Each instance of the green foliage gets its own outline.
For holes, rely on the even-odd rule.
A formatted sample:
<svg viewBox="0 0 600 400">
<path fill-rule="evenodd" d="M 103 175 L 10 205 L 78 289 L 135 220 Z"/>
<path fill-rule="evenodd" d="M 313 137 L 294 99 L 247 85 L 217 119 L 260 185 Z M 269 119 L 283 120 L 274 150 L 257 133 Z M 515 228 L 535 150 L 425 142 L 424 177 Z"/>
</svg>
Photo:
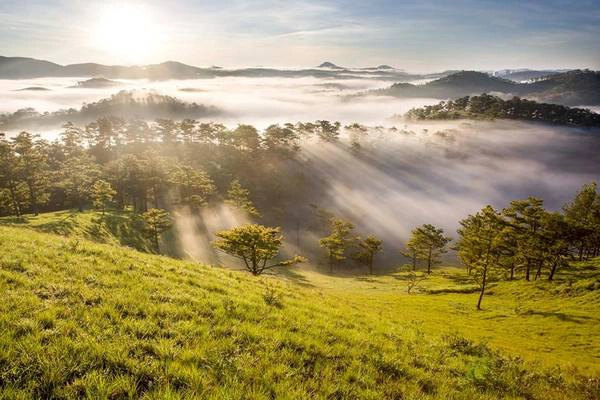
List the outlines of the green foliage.
<svg viewBox="0 0 600 400">
<path fill-rule="evenodd" d="M 575 244 L 578 254 L 579 261 L 586 256 L 591 257 L 600 255 L 600 194 L 597 190 L 597 184 L 595 182 L 583 186 L 572 201 L 564 206 L 563 209 L 566 221 L 571 228 L 571 239 Z"/>
<path fill-rule="evenodd" d="M 256 224 L 247 224 L 229 230 L 217 232 L 216 234 L 217 238 L 213 243 L 216 248 L 234 257 L 241 259 L 244 263 L 245 269 L 255 275 L 259 275 L 266 271 L 275 267 L 284 266 L 289 266 L 305 261 L 304 257 L 296 256 L 289 260 L 282 261 L 272 264 L 266 264 L 278 255 L 283 242 L 283 238 L 280 227 L 268 227 Z"/>
<path fill-rule="evenodd" d="M 239 180 L 233 180 L 231 183 L 227 192 L 227 196 L 226 203 L 230 204 L 239 209 L 246 212 L 250 215 L 256 217 L 260 217 L 260 213 L 254 205 L 250 198 L 250 191 L 242 186 Z"/>
<path fill-rule="evenodd" d="M 353 243 L 354 239 L 350 236 L 354 228 L 353 224 L 336 217 L 330 217 L 329 222 L 330 234 L 327 236 L 320 239 L 319 243 L 327 252 L 328 263 L 330 272 L 332 274 L 334 265 L 338 264 L 342 261 L 346 259 L 346 252 L 349 246 Z"/>
<path fill-rule="evenodd" d="M 146 230 L 149 237 L 153 240 L 156 252 L 160 252 L 160 235 L 164 232 L 168 230 L 172 225 L 172 221 L 170 215 L 167 211 L 159 209 L 151 209 L 142 214 L 142 218 L 146 225 Z"/>
<path fill-rule="evenodd" d="M 436 105 L 422 107 L 409 110 L 406 115 L 409 118 L 420 120 L 441 120 L 467 118 L 476 119 L 509 119 L 544 122 L 561 125 L 591 127 L 600 127 L 600 115 L 587 109 L 573 108 L 555 104 L 541 103 L 516 97 L 509 100 L 503 100 L 498 97 L 486 94 L 478 96 L 465 96 L 455 100 L 443 101 Z"/>
<path fill-rule="evenodd" d="M 94 189 L 94 183 L 100 174 L 100 170 L 95 162 L 86 153 L 78 156 L 69 157 L 62 163 L 60 171 L 61 186 L 64 188 L 66 196 L 75 204 L 78 210 L 82 212 L 84 203 L 91 197 Z"/>
<path fill-rule="evenodd" d="M 393 276 L 374 277 L 368 283 L 362 279 L 331 277 L 309 272 L 303 275 L 313 287 L 286 281 L 282 276 L 253 279 L 245 274 L 83 241 L 73 246 L 68 239 L 20 228 L 0 227 L 0 290 L 3 295 L 0 305 L 0 397 L 5 398 L 300 398 L 366 398 L 473 399 L 484 400 L 526 398 L 534 400 L 593 399 L 598 391 L 597 366 L 598 343 L 592 339 L 599 335 L 593 293 L 572 298 L 545 292 L 548 281 L 535 288 L 525 282 L 504 282 L 489 299 L 495 310 L 481 313 L 466 309 L 472 294 L 405 295 L 402 283 Z M 463 272 L 446 268 L 428 278 L 423 286 L 454 285 Z M 267 293 L 266 286 L 286 295 L 283 307 L 279 308 Z M 514 314 L 516 297 L 529 313 Z M 587 265 L 573 266 L 584 272 Z M 544 301 L 531 298 L 537 293 Z"/>
<path fill-rule="evenodd" d="M 372 235 L 364 239 L 357 238 L 357 244 L 360 250 L 355 256 L 360 261 L 364 263 L 369 269 L 369 274 L 373 275 L 373 264 L 375 255 L 383 250 L 383 241 Z"/>
<path fill-rule="evenodd" d="M 180 198 L 179 203 L 185 205 L 195 208 L 206 205 L 209 196 L 216 190 L 212 180 L 205 171 L 188 166 L 181 165 L 174 168 L 170 175 L 170 182 L 179 188 Z"/>
<path fill-rule="evenodd" d="M 100 210 L 103 215 L 115 196 L 116 192 L 112 187 L 109 182 L 102 180 L 98 180 L 93 184 L 91 192 L 91 196 L 93 203 L 94 208 Z"/>
<path fill-rule="evenodd" d="M 498 267 L 498 261 L 502 255 L 505 248 L 506 225 L 498 212 L 488 205 L 482 209 L 479 213 L 469 216 L 460 222 L 461 227 L 458 229 L 459 239 L 456 246 L 458 250 L 458 255 L 461 260 L 468 268 L 470 274 L 480 288 L 480 293 L 477 304 L 477 309 L 481 309 L 481 304 L 487 284 L 493 278 L 493 274 Z"/>
<path fill-rule="evenodd" d="M 440 255 L 447 251 L 446 245 L 451 241 L 451 238 L 444 236 L 443 229 L 434 226 L 430 224 L 425 224 L 411 231 L 411 236 L 407 244 L 407 248 L 412 252 L 416 266 L 416 260 L 419 259 L 424 260 L 427 264 L 427 273 L 430 274 L 433 265 L 440 262 Z"/>
</svg>

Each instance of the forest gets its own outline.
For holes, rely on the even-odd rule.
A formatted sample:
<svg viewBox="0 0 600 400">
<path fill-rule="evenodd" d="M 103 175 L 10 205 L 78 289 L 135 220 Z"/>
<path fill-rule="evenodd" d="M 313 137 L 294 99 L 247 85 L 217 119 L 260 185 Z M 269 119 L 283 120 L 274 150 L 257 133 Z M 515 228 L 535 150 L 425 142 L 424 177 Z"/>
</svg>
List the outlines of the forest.
<svg viewBox="0 0 600 400">
<path fill-rule="evenodd" d="M 585 127 L 600 127 L 600 115 L 587 109 L 572 108 L 556 104 L 541 103 L 531 100 L 514 97 L 509 100 L 504 100 L 499 97 L 487 94 L 483 94 L 479 96 L 466 96 L 453 100 L 443 101 L 435 105 L 410 109 L 406 116 L 419 120 L 442 120 L 467 118 L 474 119 L 508 119 L 528 121 L 534 121 L 568 126 Z"/>
<path fill-rule="evenodd" d="M 342 134 L 349 135 L 351 151 L 361 152 L 360 136 L 369 134 L 367 128 L 357 124 L 343 126 L 338 122 L 321 121 L 270 126 L 261 132 L 249 125 L 240 125 L 233 129 L 214 123 L 199 123 L 193 120 L 176 121 L 159 119 L 151 123 L 106 117 L 82 127 L 67 123 L 56 141 L 45 141 L 27 132 L 0 140 L 0 214 L 20 218 L 23 214 L 72 209 L 82 211 L 93 207 L 103 214 L 109 209 L 128 213 L 134 227 L 141 218 L 144 233 L 151 241 L 154 252 L 161 252 L 161 236 L 173 226 L 173 215 L 183 208 L 194 214 L 211 205 L 226 204 L 244 215 L 244 224 L 215 232 L 206 232 L 208 236 L 216 235 L 215 248 L 240 260 L 249 272 L 258 275 L 272 268 L 319 260 L 330 273 L 363 268 L 371 274 L 378 269 L 378 255 L 387 244 L 374 234 L 356 229 L 356 222 L 312 204 L 314 223 L 306 227 L 316 238 L 309 254 L 296 254 L 287 260 L 279 253 L 284 243 L 283 227 L 289 237 L 301 218 L 285 209 L 303 199 L 305 177 L 301 169 L 303 143 L 309 140 L 325 143 L 337 143 Z M 429 275 L 444 253 L 456 254 L 480 289 L 479 308 L 488 282 L 501 279 L 550 280 L 572 260 L 586 260 L 600 255 L 600 195 L 594 182 L 584 186 L 560 212 L 545 210 L 542 199 L 534 197 L 512 201 L 501 211 L 488 206 L 460 221 L 457 236 L 431 224 L 412 227 L 403 251 L 394 256 L 396 265 L 408 264 L 407 271 L 423 267 Z"/>
</svg>

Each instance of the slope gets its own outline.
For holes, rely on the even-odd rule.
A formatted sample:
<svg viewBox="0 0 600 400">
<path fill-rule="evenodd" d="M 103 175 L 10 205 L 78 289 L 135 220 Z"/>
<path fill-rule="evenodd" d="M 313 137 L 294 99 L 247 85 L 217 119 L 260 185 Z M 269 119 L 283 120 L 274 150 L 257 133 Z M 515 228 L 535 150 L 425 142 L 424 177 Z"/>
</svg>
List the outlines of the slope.
<svg viewBox="0 0 600 400">
<path fill-rule="evenodd" d="M 254 278 L 246 274 L 140 253 L 132 250 L 13 227 L 0 227 L 0 292 L 3 298 L 0 307 L 0 398 L 190 398 L 392 398 L 458 398 L 481 399 L 512 398 L 576 399 L 592 398 L 598 390 L 599 379 L 581 376 L 574 367 L 565 370 L 548 368 L 500 353 L 455 334 L 442 337 L 393 309 L 385 308 L 387 298 L 374 296 L 374 301 L 360 308 L 350 292 L 333 291 L 326 286 L 304 286 L 275 277 Z"/>
</svg>

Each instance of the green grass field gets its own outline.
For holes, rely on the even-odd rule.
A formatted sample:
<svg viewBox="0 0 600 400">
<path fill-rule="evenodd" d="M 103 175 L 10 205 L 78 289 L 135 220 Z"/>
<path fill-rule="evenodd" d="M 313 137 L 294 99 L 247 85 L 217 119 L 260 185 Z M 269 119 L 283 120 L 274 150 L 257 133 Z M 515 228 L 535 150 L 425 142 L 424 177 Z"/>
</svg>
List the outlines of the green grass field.
<svg viewBox="0 0 600 400">
<path fill-rule="evenodd" d="M 142 253 L 118 244 L 144 249 L 146 241 L 124 223 L 126 215 L 110 215 L 121 223 L 95 228 L 94 214 L 53 213 L 17 221 L 5 218 L 0 223 L 0 398 L 180 399 L 187 398 L 241 399 L 301 399 L 308 398 L 353 399 L 598 399 L 600 386 L 600 260 L 576 264 L 558 274 L 558 282 L 500 282 L 491 287 L 480 312 L 475 310 L 476 292 L 461 268 L 438 268 L 417 293 L 407 295 L 405 276 L 399 273 L 382 276 L 329 276 L 298 267 L 257 278 L 247 273 L 213 267 Z M 106 243 L 95 243 L 85 238 L 93 238 Z"/>
</svg>

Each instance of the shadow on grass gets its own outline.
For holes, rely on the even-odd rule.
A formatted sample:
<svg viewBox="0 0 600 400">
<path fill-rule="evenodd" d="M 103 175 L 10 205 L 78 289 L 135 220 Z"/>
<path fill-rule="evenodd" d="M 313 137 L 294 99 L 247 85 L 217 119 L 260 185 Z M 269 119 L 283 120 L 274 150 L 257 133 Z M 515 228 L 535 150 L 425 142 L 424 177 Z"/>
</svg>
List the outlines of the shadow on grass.
<svg viewBox="0 0 600 400">
<path fill-rule="evenodd" d="M 103 230 L 104 229 L 122 245 L 134 248 L 141 251 L 151 252 L 152 248 L 147 238 L 144 234 L 144 224 L 142 220 L 138 215 L 129 213 L 108 213 L 103 216 L 98 216 L 93 219 L 93 224 L 86 229 L 86 234 L 90 236 L 93 240 L 107 235 Z"/>
<path fill-rule="evenodd" d="M 583 323 L 590 320 L 595 319 L 591 316 L 573 315 L 561 312 L 550 312 L 531 310 L 526 310 L 519 315 L 534 315 L 546 317 L 552 317 L 557 318 L 562 321 L 577 323 Z"/>
<path fill-rule="evenodd" d="M 465 285 L 466 284 L 473 284 L 473 277 L 466 274 L 448 273 L 442 273 L 441 276 L 442 276 L 447 279 L 448 279 L 457 284 Z"/>
<path fill-rule="evenodd" d="M 294 283 L 306 287 L 315 287 L 315 285 L 308 281 L 305 276 L 297 272 L 292 268 L 278 267 L 271 270 L 271 274 L 288 279 Z"/>
<path fill-rule="evenodd" d="M 61 235 L 65 236 L 70 234 L 73 232 L 76 225 L 74 220 L 78 213 L 74 211 L 66 212 L 64 217 L 58 220 L 37 225 L 31 228 L 47 233 L 52 233 Z"/>
<path fill-rule="evenodd" d="M 30 221 L 25 216 L 21 216 L 17 217 L 15 216 L 12 216 L 8 217 L 4 217 L 0 218 L 0 225 L 7 225 L 22 224 L 26 224 Z"/>
</svg>

